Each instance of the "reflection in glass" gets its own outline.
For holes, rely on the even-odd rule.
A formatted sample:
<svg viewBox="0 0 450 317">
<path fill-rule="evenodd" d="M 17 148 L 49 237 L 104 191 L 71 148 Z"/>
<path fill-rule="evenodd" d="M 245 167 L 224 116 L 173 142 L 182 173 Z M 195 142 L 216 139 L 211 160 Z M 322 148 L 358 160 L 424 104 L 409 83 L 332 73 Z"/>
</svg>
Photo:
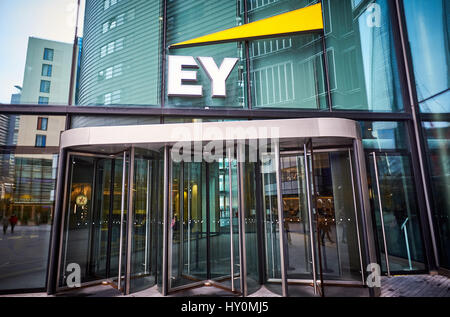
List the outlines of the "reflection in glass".
<svg viewBox="0 0 450 317">
<path fill-rule="evenodd" d="M 135 105 L 155 106 L 160 103 L 160 36 L 162 23 L 160 1 L 120 1 L 105 11 L 103 1 L 87 1 L 84 14 L 85 18 L 81 66 L 79 75 L 78 102 L 81 106 L 98 105 Z"/>
<path fill-rule="evenodd" d="M 51 227 L 54 210 L 56 175 L 57 176 L 59 136 L 65 125 L 65 117 L 30 115 L 0 115 L 0 219 L 4 230 L 0 236 L 0 289 L 14 289 L 45 288 L 46 282 L 47 266 Z M 35 143 L 38 135 L 45 136 L 47 146 L 36 148 Z M 15 222 L 13 233 L 12 226 Z"/>
<path fill-rule="evenodd" d="M 109 116 L 71 116 L 71 128 L 93 127 L 102 126 L 118 126 L 135 125 L 139 125 L 160 124 L 161 121 L 159 117 L 143 116 L 120 116 L 115 117 Z"/>
<path fill-rule="evenodd" d="M 169 244 L 172 250 L 171 264 L 169 264 L 169 273 L 170 287 L 172 288 L 198 281 L 206 280 L 208 275 L 207 266 L 207 246 L 206 199 L 203 197 L 206 196 L 205 175 L 206 164 L 194 163 L 187 163 L 182 168 L 181 163 L 173 163 L 172 172 L 170 229 Z M 184 183 L 180 184 L 181 173 L 183 174 Z M 181 206 L 181 200 L 184 202 Z"/>
<path fill-rule="evenodd" d="M 427 144 L 427 155 L 431 176 L 431 182 L 434 204 L 434 217 L 440 245 L 440 264 L 445 268 L 450 269 L 450 158 L 449 152 L 450 146 L 450 122 L 424 122 L 423 126 Z"/>
<path fill-rule="evenodd" d="M 323 0 L 327 50 L 330 50 L 330 72 L 331 82 L 336 81 L 331 86 L 333 105 L 334 109 L 391 112 L 403 111 L 403 109 L 394 44 L 390 15 L 395 14 L 392 9 L 390 1 L 386 0 L 356 2 L 352 0 Z"/>
<path fill-rule="evenodd" d="M 323 62 L 322 40 L 318 34 L 307 34 L 288 37 L 279 37 L 253 41 L 249 41 L 249 49 L 251 69 L 250 75 L 253 108 L 286 108 L 309 109 L 327 109 L 325 94 L 325 82 Z M 274 1 L 247 1 L 249 23 L 279 14 L 309 6 L 312 1 L 283 0 Z"/>
<path fill-rule="evenodd" d="M 54 208 L 54 199 L 55 181 L 58 158 L 56 154 L 21 154 L 12 152 L 8 153 L 3 152 L 0 156 L 0 185 L 1 189 L 0 206 L 0 214 L 3 230 L 0 236 L 0 290 L 39 288 L 44 288 L 46 284 L 47 266 L 51 227 Z"/>
<path fill-rule="evenodd" d="M 376 122 L 366 121 L 362 121 L 358 123 L 360 123 L 362 134 L 363 144 L 365 149 L 390 150 L 402 150 L 408 148 L 408 139 L 406 133 L 406 128 L 404 122 L 384 122 L 380 121 Z"/>
<path fill-rule="evenodd" d="M 158 186 L 159 181 L 163 181 L 161 175 L 159 168 L 160 158 L 158 154 L 148 151 L 137 149 L 135 153 L 134 168 L 133 209 L 133 225 L 131 235 L 132 239 L 131 262 L 130 292 L 135 292 L 150 287 L 156 283 L 155 277 L 158 258 L 161 254 L 157 252 L 157 223 L 158 215 L 161 211 L 160 198 L 162 194 L 162 186 Z"/>
<path fill-rule="evenodd" d="M 435 97 L 422 102 L 419 104 L 420 110 L 423 113 L 449 113 L 450 111 L 450 91 L 446 90 L 446 91 L 441 93 Z"/>
<path fill-rule="evenodd" d="M 358 227 L 355 208 L 353 181 L 352 164 L 348 151 L 337 151 L 328 153 L 314 153 L 314 170 L 316 199 L 317 227 L 320 232 L 320 238 L 322 261 L 323 276 L 325 280 L 334 280 L 361 281 L 361 263 L 357 228 Z"/>
<path fill-rule="evenodd" d="M 373 155 L 369 155 L 370 183 L 373 211 L 377 229 L 378 244 L 380 251 L 380 258 L 383 272 L 387 272 L 386 252 L 388 256 L 389 268 L 390 272 L 397 272 L 419 270 L 425 270 L 423 247 L 421 237 L 420 223 L 415 190 L 409 157 L 404 155 L 383 153 L 384 152 L 375 154 L 375 161 Z M 383 223 L 384 221 L 385 241 L 383 234 Z M 386 241 L 386 250 L 384 246 Z"/>
<path fill-rule="evenodd" d="M 284 225 L 286 232 L 286 242 L 287 246 L 286 257 L 288 271 L 287 275 L 289 279 L 313 279 L 313 269 L 311 243 L 311 235 L 310 221 L 307 198 L 306 177 L 304 165 L 304 156 L 287 156 L 281 158 L 281 170 L 284 218 Z"/>
<path fill-rule="evenodd" d="M 361 266 L 361 255 L 357 214 L 354 189 L 354 182 L 353 163 L 348 150 L 327 152 L 323 151 L 314 153 L 314 163 L 309 153 L 307 157 L 308 173 L 305 168 L 305 158 L 303 154 L 281 154 L 281 183 L 284 217 L 285 248 L 284 253 L 289 284 L 289 295 L 294 296 L 312 296 L 312 288 L 309 293 L 305 288 L 297 284 L 301 281 L 312 281 L 315 275 L 319 281 L 321 270 L 325 281 L 334 280 L 360 282 L 362 277 Z M 279 281 L 281 277 L 278 225 L 276 198 L 277 193 L 274 170 L 269 162 L 263 166 L 263 180 L 266 238 L 266 272 L 269 282 Z M 312 191 L 307 190 L 308 178 Z M 270 289 L 280 292 L 273 284 Z M 310 211 L 308 200 L 312 203 Z M 312 197 L 307 197 L 310 192 Z M 319 250 L 321 257 L 319 262 Z"/>
<path fill-rule="evenodd" d="M 320 37 L 316 35 L 300 35 L 287 38 L 278 38 L 254 41 L 250 43 L 251 75 L 253 105 L 257 108 L 289 108 L 312 109 L 322 109 L 327 107 L 325 99 L 325 81 Z"/>
<path fill-rule="evenodd" d="M 123 184 L 123 168 L 123 161 L 122 157 L 112 158 L 103 158 L 76 156 L 71 156 L 69 162 L 69 185 L 66 200 L 66 208 L 64 222 L 62 259 L 61 268 L 60 287 L 67 286 L 67 278 L 69 274 L 66 270 L 70 264 L 74 263 L 79 265 L 81 269 L 81 283 L 109 278 L 115 280 L 119 271 L 120 235 L 120 227 L 126 228 L 125 223 L 121 224 L 121 205 Z M 121 272 L 123 277 L 125 266 L 124 256 L 125 252 L 125 239 L 123 239 L 122 252 L 122 265 Z"/>
<path fill-rule="evenodd" d="M 423 100 L 449 89 L 450 87 L 450 53 L 449 49 L 450 41 L 450 2 L 447 0 L 407 0 L 403 2 L 414 70 L 417 92 L 419 101 Z M 422 108 L 423 111 L 428 112 L 446 113 L 449 112 L 449 102 L 441 104 L 435 104 L 430 107 Z"/>
<path fill-rule="evenodd" d="M 238 1 L 232 1 L 212 0 L 201 2 L 190 0 L 184 1 L 169 1 L 167 8 L 167 39 L 168 45 L 177 43 L 233 27 L 243 23 L 238 7 Z M 241 108 L 245 107 L 244 95 L 246 90 L 244 82 L 244 51 L 242 42 L 202 46 L 191 48 L 169 49 L 168 55 L 199 56 L 205 56 L 212 57 L 219 68 L 224 58 L 239 58 L 239 61 L 226 81 L 227 98 L 211 98 L 211 80 L 202 68 L 195 69 L 197 76 L 196 81 L 190 84 L 203 85 L 203 98 L 193 98 L 167 97 L 167 107 L 233 107 Z"/>
<path fill-rule="evenodd" d="M 250 294 L 258 290 L 260 286 L 260 279 L 259 275 L 260 271 L 259 264 L 259 257 L 258 250 L 259 252 L 258 237 L 258 220 L 256 214 L 257 211 L 256 206 L 256 199 L 258 199 L 256 193 L 256 186 L 255 179 L 260 176 L 256 174 L 255 168 L 255 164 L 246 162 L 244 166 L 244 197 L 245 205 L 244 209 L 245 227 L 246 258 L 247 276 L 247 285 L 248 293 Z M 238 240 L 237 234 L 235 239 Z"/>
<path fill-rule="evenodd" d="M 277 193 L 276 182 L 275 155 L 267 153 L 262 155 L 261 175 L 262 173 L 263 201 L 264 221 L 265 235 L 266 271 L 267 279 L 281 279 L 281 273 L 280 244 L 279 239 L 280 239 L 278 214 Z"/>
<path fill-rule="evenodd" d="M 207 280 L 213 280 L 232 290 L 231 277 L 231 266 L 233 265 L 235 291 L 240 289 L 239 280 L 239 227 L 237 207 L 237 166 L 236 161 L 232 161 L 231 166 L 233 201 L 230 202 L 229 181 L 229 170 L 230 166 L 228 160 L 222 158 L 210 163 L 202 162 L 190 162 L 172 163 L 172 188 L 169 244 L 171 249 L 171 263 L 169 267 L 170 287 L 173 288 Z M 231 254 L 231 243 L 233 243 L 233 258 Z M 230 203 L 233 211 L 230 216 Z"/>
</svg>

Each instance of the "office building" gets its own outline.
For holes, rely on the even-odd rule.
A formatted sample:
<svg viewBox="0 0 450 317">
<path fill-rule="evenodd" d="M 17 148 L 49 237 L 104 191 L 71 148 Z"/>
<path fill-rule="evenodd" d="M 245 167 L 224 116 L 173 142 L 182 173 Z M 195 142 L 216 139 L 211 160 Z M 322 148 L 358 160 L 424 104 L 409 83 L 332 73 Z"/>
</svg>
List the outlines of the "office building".
<svg viewBox="0 0 450 317">
<path fill-rule="evenodd" d="M 449 120 L 449 22 L 450 6 L 447 0 L 376 0 L 338 0 L 308 1 L 290 0 L 184 1 L 87 0 L 76 105 L 55 107 L 66 126 L 53 153 L 58 154 L 53 216 L 46 282 L 39 286 L 52 294 L 72 288 L 75 274 L 79 274 L 81 286 L 108 281 L 126 295 L 155 286 L 163 295 L 207 285 L 235 295 L 251 295 L 263 285 L 274 293 L 286 296 L 327 295 L 327 287 L 353 286 L 366 295 L 378 296 L 380 287 L 369 285 L 368 277 L 375 264 L 384 276 L 450 271 L 448 136 Z M 24 79 L 23 101 L 27 98 Z"/>
</svg>

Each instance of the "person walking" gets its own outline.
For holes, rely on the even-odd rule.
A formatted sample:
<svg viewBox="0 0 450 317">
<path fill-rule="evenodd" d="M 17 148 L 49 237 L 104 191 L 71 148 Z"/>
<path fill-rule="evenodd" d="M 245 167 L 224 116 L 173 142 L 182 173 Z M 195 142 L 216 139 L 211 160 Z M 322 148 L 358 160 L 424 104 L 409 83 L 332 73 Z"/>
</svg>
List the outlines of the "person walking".
<svg viewBox="0 0 450 317">
<path fill-rule="evenodd" d="M 7 217 L 5 216 L 3 216 L 2 219 L 3 230 L 4 236 L 7 232 L 7 230 L 9 225 L 9 221 Z"/>
<path fill-rule="evenodd" d="M 13 213 L 9 220 L 11 227 L 11 233 L 14 233 L 14 228 L 17 223 L 18 219 L 16 215 L 14 214 Z"/>
</svg>

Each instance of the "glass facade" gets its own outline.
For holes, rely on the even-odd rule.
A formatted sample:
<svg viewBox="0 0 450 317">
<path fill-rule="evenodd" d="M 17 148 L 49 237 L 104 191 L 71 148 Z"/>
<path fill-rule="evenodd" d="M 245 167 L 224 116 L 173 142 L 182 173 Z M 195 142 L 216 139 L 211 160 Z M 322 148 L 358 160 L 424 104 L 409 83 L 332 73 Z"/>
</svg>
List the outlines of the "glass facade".
<svg viewBox="0 0 450 317">
<path fill-rule="evenodd" d="M 428 159 L 430 172 L 432 190 L 434 202 L 434 214 L 435 228 L 439 234 L 441 262 L 442 267 L 450 267 L 450 248 L 448 244 L 450 240 L 449 238 L 450 232 L 450 202 L 449 195 L 450 189 L 449 152 L 450 122 L 432 121 L 434 122 L 423 122 L 424 133 L 427 141 L 426 146 L 426 151 Z"/>
<path fill-rule="evenodd" d="M 163 294 L 206 281 L 234 291 L 252 293 L 265 283 L 282 295 L 285 277 L 290 295 L 301 296 L 302 290 L 291 284 L 319 278 L 356 283 L 364 280 L 362 234 L 361 204 L 357 195 L 357 154 L 351 144 L 336 146 L 339 142 L 313 147 L 282 147 L 279 174 L 262 162 L 238 164 L 236 156 L 212 163 L 206 161 L 179 163 L 167 160 L 161 144 L 147 147 L 124 142 L 125 149 L 86 146 L 68 154 L 58 146 L 61 131 L 88 133 L 86 128 L 141 126 L 190 123 L 237 123 L 273 119 L 336 117 L 358 121 L 360 125 L 377 260 L 384 274 L 411 273 L 450 267 L 449 176 L 448 164 L 449 60 L 449 1 L 329 0 L 216 0 L 100 1 L 86 0 L 79 9 L 83 18 L 63 28 L 67 35 L 61 38 L 48 30 L 20 46 L 9 47 L 27 58 L 10 62 L 0 53 L 0 69 L 8 69 L 19 63 L 22 69 L 0 73 L 0 127 L 1 201 L 4 232 L 0 254 L 0 290 L 65 288 L 70 278 L 69 264 L 79 263 L 82 284 L 106 279 L 128 294 L 157 285 Z M 322 7 L 324 30 L 177 48 L 172 45 L 320 3 Z M 201 96 L 175 96 L 168 94 L 170 56 L 191 57 L 195 64 L 182 68 L 196 78 L 180 80 L 183 85 L 201 85 Z M 226 96 L 213 96 L 213 79 L 198 57 L 211 57 L 219 69 L 225 58 L 238 59 L 225 81 Z M 62 222 L 61 249 L 49 252 L 52 218 Z M 426 206 L 424 188 L 428 191 L 440 266 L 434 260 Z M 57 285 L 45 282 L 50 263 L 58 263 Z M 12 38 L 0 29 L 0 45 L 7 48 Z M 16 12 L 17 5 L 10 4 L 0 11 L 0 21 L 6 12 Z M 420 154 L 424 155 L 424 174 L 417 168 Z M 413 97 L 418 119 L 416 123 L 408 92 Z M 28 262 L 39 272 L 31 280 Z M 57 174 L 67 191 L 56 189 Z M 165 163 L 170 162 L 170 174 L 164 175 Z M 55 20 L 51 27 L 56 30 L 63 22 Z M 412 132 L 415 124 L 421 130 L 418 136 Z M 64 170 L 58 170 L 58 160 L 64 161 Z M 14 237 L 10 229 L 17 216 Z M 164 201 L 165 189 L 171 201 Z M 416 183 L 423 178 L 429 183 Z"/>
<path fill-rule="evenodd" d="M 442 267 L 450 269 L 449 251 L 448 243 L 450 226 L 448 221 L 449 217 L 448 182 L 449 172 L 447 167 L 449 158 L 448 147 L 448 131 L 449 119 L 447 115 L 450 111 L 450 94 L 449 90 L 450 76 L 450 57 L 449 53 L 450 37 L 450 2 L 446 0 L 419 1 L 414 0 L 410 1 L 403 1 L 413 67 L 418 106 L 420 112 L 424 151 L 428 163 L 430 184 L 433 202 L 433 211 L 434 226 L 440 246 L 440 263 Z"/>
<path fill-rule="evenodd" d="M 450 28 L 449 24 L 450 16 L 450 2 L 446 0 L 439 0 L 423 1 L 414 0 L 410 1 L 404 1 L 406 20 L 413 65 L 416 82 L 416 88 L 419 102 L 420 102 L 440 94 L 445 94 L 439 99 L 432 103 L 431 102 L 420 105 L 423 112 L 444 113 L 449 113 L 450 94 L 444 92 L 450 88 L 450 55 L 449 51 L 450 39 Z"/>
<path fill-rule="evenodd" d="M 0 238 L 1 267 L 0 272 L 0 290 L 35 289 L 43 289 L 46 284 L 47 268 L 52 222 L 54 214 L 55 191 L 59 149 L 59 134 L 64 128 L 65 117 L 48 116 L 45 131 L 40 129 L 39 122 L 43 119 L 36 116 L 16 115 L 0 115 L 1 136 L 0 143 L 1 150 L 0 159 L 0 180 L 1 194 L 0 201 L 3 232 Z M 47 141 L 45 145 L 41 144 L 34 146 L 38 138 L 45 137 Z"/>
<path fill-rule="evenodd" d="M 398 59 L 396 55 L 392 21 L 395 10 L 391 1 L 386 0 L 374 1 L 368 5 L 367 1 L 338 1 L 328 0 L 323 2 L 325 21 L 325 31 L 327 46 L 329 53 L 329 79 L 334 109 L 345 110 L 355 110 L 385 112 L 400 112 L 404 110 L 399 80 Z"/>
</svg>

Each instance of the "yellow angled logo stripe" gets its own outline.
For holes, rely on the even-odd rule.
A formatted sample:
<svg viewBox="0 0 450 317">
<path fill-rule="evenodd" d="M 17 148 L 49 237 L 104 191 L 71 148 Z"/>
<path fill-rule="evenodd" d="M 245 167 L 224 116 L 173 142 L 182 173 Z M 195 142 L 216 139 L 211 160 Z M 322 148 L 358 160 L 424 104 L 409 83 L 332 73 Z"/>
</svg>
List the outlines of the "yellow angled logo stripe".
<svg viewBox="0 0 450 317">
<path fill-rule="evenodd" d="M 254 22 L 235 27 L 186 41 L 171 45 L 170 48 L 177 48 L 193 46 L 206 45 L 246 40 L 263 38 L 318 31 L 323 30 L 322 5 L 319 3 L 308 7 L 292 11 Z"/>
</svg>

